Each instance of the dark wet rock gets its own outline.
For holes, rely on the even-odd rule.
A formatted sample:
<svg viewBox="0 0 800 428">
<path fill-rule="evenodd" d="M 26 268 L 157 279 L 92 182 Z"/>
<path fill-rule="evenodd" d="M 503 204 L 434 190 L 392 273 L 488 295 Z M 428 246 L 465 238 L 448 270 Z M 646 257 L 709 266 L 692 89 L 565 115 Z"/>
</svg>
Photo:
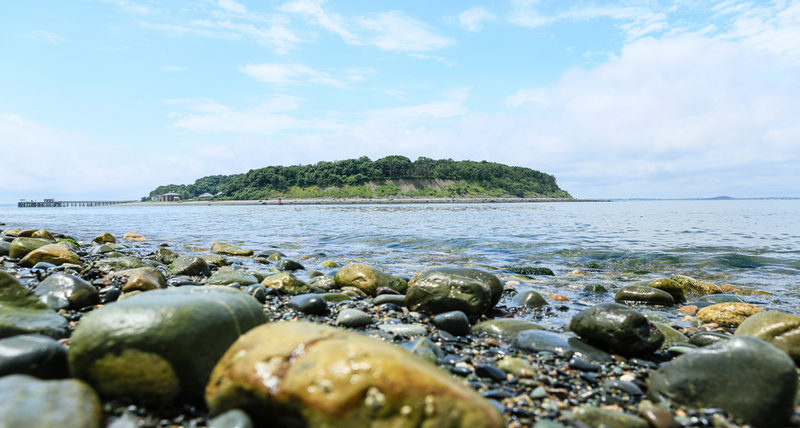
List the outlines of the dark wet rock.
<svg viewBox="0 0 800 428">
<path fill-rule="evenodd" d="M 249 256 L 253 255 L 253 250 L 249 249 L 244 249 L 235 245 L 227 243 L 221 241 L 217 241 L 212 244 L 211 251 L 215 253 L 234 256 Z"/>
<path fill-rule="evenodd" d="M 35 264 L 31 269 L 38 270 L 43 270 L 45 271 L 53 269 L 57 267 L 57 266 L 51 263 L 45 262 L 42 261 Z"/>
<path fill-rule="evenodd" d="M 12 245 L 8 242 L 4 241 L 0 241 L 0 257 L 7 256 L 9 255 L 10 245 Z"/>
<path fill-rule="evenodd" d="M 372 323 L 372 317 L 368 314 L 360 310 L 351 308 L 340 311 L 335 322 L 339 325 L 346 327 L 356 328 L 363 327 Z"/>
<path fill-rule="evenodd" d="M 233 283 L 237 283 L 243 286 L 259 283 L 258 279 L 253 275 L 245 271 L 239 270 L 231 270 L 227 269 L 220 269 L 208 278 L 207 284 L 212 285 L 229 285 Z"/>
<path fill-rule="evenodd" d="M 590 362 L 585 360 L 581 358 L 571 358 L 568 363 L 569 367 L 577 370 L 586 371 L 597 371 L 601 369 L 601 366 Z"/>
<path fill-rule="evenodd" d="M 438 314 L 433 317 L 433 323 L 438 328 L 456 336 L 463 336 L 468 334 L 471 332 L 471 328 L 469 320 L 464 312 L 458 311 L 451 311 Z"/>
<path fill-rule="evenodd" d="M 375 297 L 373 301 L 375 305 L 392 304 L 400 305 L 405 306 L 405 295 L 399 295 L 383 294 Z"/>
<path fill-rule="evenodd" d="M 721 342 L 729 340 L 733 336 L 721 332 L 711 331 L 701 331 L 691 336 L 689 343 L 699 347 L 703 347 L 715 344 Z"/>
<path fill-rule="evenodd" d="M 197 287 L 187 286 L 141 293 L 93 311 L 81 320 L 70 341 L 69 362 L 72 376 L 86 380 L 102 395 L 112 397 L 151 398 L 165 401 L 178 400 L 199 400 L 212 368 L 231 343 L 249 329 L 264 322 L 266 318 L 259 303 L 240 291 L 225 287 Z"/>
<path fill-rule="evenodd" d="M 278 322 L 260 327 L 245 335 L 231 347 L 215 368 L 206 391 L 206 400 L 213 415 L 234 408 L 240 408 L 252 416 L 256 424 L 272 424 L 276 426 L 404 426 L 499 427 L 504 425 L 501 415 L 491 403 L 435 366 L 401 348 L 367 336 L 325 326 L 296 322 Z"/>
<path fill-rule="evenodd" d="M 620 379 L 612 379 L 607 381 L 603 384 L 603 388 L 608 389 L 615 389 L 634 396 L 639 396 L 643 394 L 643 392 L 638 386 L 631 382 L 619 380 Z"/>
<path fill-rule="evenodd" d="M 99 244 L 113 243 L 117 243 L 115 238 L 111 233 L 105 232 L 93 238 L 92 242 Z"/>
<path fill-rule="evenodd" d="M 615 302 L 620 302 L 641 303 L 650 305 L 673 306 L 674 302 L 673 296 L 667 292 L 659 289 L 647 286 L 642 286 L 632 285 L 630 286 L 626 286 L 617 291 L 615 298 Z"/>
<path fill-rule="evenodd" d="M 0 339 L 0 377 L 12 374 L 21 374 L 50 379 L 68 377 L 67 356 L 66 348 L 57 341 L 49 337 L 38 335 L 19 335 Z"/>
<path fill-rule="evenodd" d="M 67 320 L 47 307 L 43 302 L 28 289 L 20 284 L 14 277 L 0 270 L 0 338 L 23 334 L 41 334 L 55 338 L 62 338 L 68 336 Z"/>
<path fill-rule="evenodd" d="M 405 301 L 406 305 L 410 310 L 434 314 L 456 310 L 464 312 L 473 321 L 490 310 L 498 303 L 504 286 L 496 276 L 477 269 L 465 268 L 434 268 L 420 272 L 410 281 Z"/>
<path fill-rule="evenodd" d="M 576 351 L 568 344 L 568 337 L 562 334 L 544 330 L 528 330 L 519 333 L 517 340 L 517 346 L 521 349 L 535 353 L 542 352 L 548 352 L 564 358 L 570 358 Z"/>
<path fill-rule="evenodd" d="M 515 340 L 520 332 L 528 330 L 541 330 L 545 328 L 532 321 L 522 319 L 510 318 L 502 318 L 484 321 L 474 325 L 472 328 L 472 332 L 483 332 L 495 337 L 498 337 L 507 340 Z"/>
<path fill-rule="evenodd" d="M 244 411 L 237 409 L 232 409 L 221 414 L 209 421 L 209 428 L 253 428 L 254 426 L 250 417 Z"/>
<path fill-rule="evenodd" d="M 47 239 L 51 241 L 55 241 L 55 237 L 48 230 L 40 229 L 41 230 L 37 230 L 31 234 L 32 239 L 33 238 L 38 238 Z"/>
<path fill-rule="evenodd" d="M 301 264 L 295 261 L 288 259 L 281 259 L 276 265 L 277 268 L 286 271 L 290 271 L 305 270 L 305 267 Z"/>
<path fill-rule="evenodd" d="M 255 299 L 261 304 L 265 303 L 268 295 L 266 287 L 258 283 L 254 284 L 251 284 L 244 287 L 242 289 L 243 292 L 251 296 Z"/>
<path fill-rule="evenodd" d="M 405 349 L 433 363 L 435 363 L 444 356 L 444 351 L 432 341 L 426 337 L 421 337 L 407 342 L 401 345 Z"/>
<path fill-rule="evenodd" d="M 640 313 L 646 317 L 649 322 L 653 323 L 658 322 L 664 324 L 671 325 L 673 321 L 662 312 L 655 311 L 651 310 L 641 310 Z"/>
<path fill-rule="evenodd" d="M 538 275 L 555 276 L 554 272 L 549 268 L 544 267 L 528 266 L 512 266 L 507 269 L 519 275 L 533 276 Z"/>
<path fill-rule="evenodd" d="M 603 285 L 599 284 L 586 284 L 588 285 L 584 286 L 583 291 L 587 292 L 596 293 L 603 293 L 607 292 L 607 290 Z"/>
<path fill-rule="evenodd" d="M 679 331 L 666 324 L 658 322 L 652 322 L 662 333 L 664 336 L 664 341 L 662 346 L 667 346 L 680 343 L 689 343 L 689 338 L 687 337 Z"/>
<path fill-rule="evenodd" d="M 209 267 L 205 260 L 197 256 L 188 255 L 186 256 L 181 256 L 174 260 L 169 266 L 168 273 L 174 275 L 181 275 L 196 276 L 203 275 L 207 276 L 211 274 Z"/>
<path fill-rule="evenodd" d="M 40 262 L 47 262 L 59 266 L 65 264 L 70 264 L 81 265 L 81 258 L 75 253 L 64 246 L 60 244 L 49 244 L 35 249 L 27 254 L 19 262 L 20 266 L 31 267 Z"/>
<path fill-rule="evenodd" d="M 24 237 L 20 237 L 14 239 L 9 246 L 8 256 L 15 259 L 20 259 L 22 258 L 32 251 L 43 246 L 53 244 L 53 242 L 47 239 Z"/>
<path fill-rule="evenodd" d="M 516 306 L 526 307 L 531 308 L 536 308 L 548 305 L 549 304 L 545 298 L 535 291 L 529 289 L 527 290 L 523 290 L 516 294 L 512 299 L 512 304 Z"/>
<path fill-rule="evenodd" d="M 755 305 L 737 302 L 730 303 L 722 303 L 714 304 L 699 310 L 696 316 L 698 321 L 705 323 L 714 323 L 727 326 L 739 326 L 744 320 L 750 316 L 763 311 L 763 309 Z"/>
<path fill-rule="evenodd" d="M 156 260 L 164 264 L 168 265 L 173 263 L 181 255 L 167 248 L 163 247 L 159 247 L 156 251 Z"/>
<path fill-rule="evenodd" d="M 96 393 L 85 383 L 75 379 L 61 380 L 41 380 L 25 375 L 12 375 L 0 378 L 0 426 L 5 427 L 47 428 L 55 427 L 64 428 L 93 428 L 101 426 L 102 408 Z"/>
<path fill-rule="evenodd" d="M 97 289 L 88 282 L 77 276 L 69 274 L 60 273 L 56 273 L 49 276 L 37 285 L 33 291 L 48 307 L 55 310 L 71 308 L 76 310 L 99 303 L 99 294 Z"/>
<path fill-rule="evenodd" d="M 664 335 L 641 314 L 623 305 L 611 303 L 597 305 L 583 311 L 573 317 L 570 323 L 570 330 L 589 342 L 605 350 L 609 350 L 624 355 L 631 355 L 644 354 L 658 349 L 664 341 Z"/>
<path fill-rule="evenodd" d="M 392 276 L 365 264 L 357 263 L 350 263 L 339 269 L 334 277 L 334 279 L 338 287 L 353 287 L 357 288 L 370 296 L 376 296 L 378 287 L 387 287 L 405 294 L 407 287 L 407 282 L 401 278 Z"/>
<path fill-rule="evenodd" d="M 668 293 L 673 297 L 674 302 L 678 303 L 686 301 L 685 295 L 685 291 L 683 287 L 677 282 L 671 279 L 665 278 L 660 278 L 650 282 L 647 286 L 658 289 Z"/>
<path fill-rule="evenodd" d="M 219 254 L 204 254 L 200 256 L 208 265 L 214 265 L 220 267 L 228 266 L 232 264 L 226 258 Z"/>
<path fill-rule="evenodd" d="M 493 380 L 499 382 L 506 380 L 506 373 L 502 370 L 494 365 L 488 364 L 476 364 L 475 367 L 475 374 L 479 377 L 488 378 Z"/>
<path fill-rule="evenodd" d="M 572 418 L 575 422 L 580 422 L 588 426 L 594 427 L 635 428 L 649 428 L 649 424 L 644 419 L 619 411 L 590 406 L 581 406 L 573 411 Z"/>
<path fill-rule="evenodd" d="M 295 295 L 299 295 L 308 293 L 312 291 L 308 284 L 298 279 L 292 273 L 281 273 L 268 276 L 261 282 L 262 286 L 274 288 L 284 294 Z"/>
<path fill-rule="evenodd" d="M 684 295 L 687 297 L 694 297 L 712 294 L 721 294 L 722 292 L 720 287 L 712 283 L 695 279 L 684 275 L 673 275 L 670 279 L 679 284 L 684 291 Z"/>
<path fill-rule="evenodd" d="M 113 302 L 118 300 L 122 292 L 119 288 L 113 286 L 109 286 L 104 288 L 99 291 L 100 297 L 100 303 L 104 304 Z"/>
<path fill-rule="evenodd" d="M 796 362 L 800 362 L 800 316 L 776 311 L 763 311 L 755 314 L 749 317 L 741 323 L 735 332 L 736 336 L 746 335 L 756 337 L 765 341 L 773 345 L 787 353 Z"/>
<path fill-rule="evenodd" d="M 703 348 L 677 358 L 651 373 L 647 383 L 649 396 L 655 400 L 662 400 L 689 407 L 720 408 L 739 418 L 758 427 L 775 427 L 785 425 L 792 413 L 798 382 L 794 362 L 785 352 L 759 339 L 749 336 L 737 336 L 730 340 Z"/>
<path fill-rule="evenodd" d="M 712 294 L 710 295 L 702 296 L 696 299 L 697 302 L 705 302 L 714 304 L 718 303 L 739 302 L 743 303 L 744 302 L 741 297 L 733 294 Z"/>
<path fill-rule="evenodd" d="M 125 256 L 120 256 L 122 257 L 109 258 L 98 260 L 93 262 L 89 265 L 89 269 L 97 272 L 101 276 L 113 272 L 124 270 L 151 266 L 143 261 L 133 257 Z"/>
<path fill-rule="evenodd" d="M 318 294 L 312 293 L 297 295 L 289 299 L 288 304 L 289 307 L 296 310 L 307 314 L 324 315 L 328 313 L 328 306 L 326 301 Z"/>
<path fill-rule="evenodd" d="M 163 288 L 167 288 L 167 283 L 163 274 L 157 269 L 150 266 L 118 271 L 108 274 L 104 279 L 117 284 L 121 285 L 121 291 L 127 293 L 134 291 L 146 291 Z"/>
<path fill-rule="evenodd" d="M 353 287 L 342 287 L 340 290 L 341 293 L 354 298 L 360 299 L 364 298 L 368 298 L 369 296 L 361 290 L 357 288 Z"/>
</svg>

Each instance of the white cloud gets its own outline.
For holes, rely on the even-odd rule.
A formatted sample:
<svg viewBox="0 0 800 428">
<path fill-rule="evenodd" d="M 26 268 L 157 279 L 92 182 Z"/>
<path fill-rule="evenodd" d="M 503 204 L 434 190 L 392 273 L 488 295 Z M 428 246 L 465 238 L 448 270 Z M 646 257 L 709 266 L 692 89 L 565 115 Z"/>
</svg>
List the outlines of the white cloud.
<svg viewBox="0 0 800 428">
<path fill-rule="evenodd" d="M 395 51 L 408 53 L 432 51 L 447 47 L 455 43 L 452 39 L 433 33 L 425 23 L 411 17 L 400 11 L 389 11 L 358 18 L 358 23 L 369 32 L 368 43 L 387 51 Z"/>
<path fill-rule="evenodd" d="M 341 81 L 331 77 L 325 73 L 304 65 L 298 64 L 286 64 L 268 63 L 253 65 L 241 66 L 237 69 L 261 82 L 277 84 L 287 84 L 298 83 L 298 79 L 303 79 L 311 83 L 317 83 L 342 88 L 347 86 Z"/>
<path fill-rule="evenodd" d="M 192 21 L 188 27 L 177 27 L 178 31 L 190 32 L 208 36 L 232 40 L 236 40 L 244 38 L 249 38 L 262 45 L 271 48 L 276 54 L 287 54 L 301 39 L 290 30 L 279 23 L 274 23 L 265 27 L 248 23 L 244 23 L 227 20 L 222 21 L 201 19 Z M 168 28 L 161 25 L 162 28 Z"/>
<path fill-rule="evenodd" d="M 35 30 L 23 36 L 28 39 L 40 41 L 52 44 L 61 44 L 66 43 L 71 41 L 68 38 L 52 32 L 44 30 Z"/>
<path fill-rule="evenodd" d="M 247 7 L 233 0 L 218 0 L 218 6 L 227 11 L 238 14 L 247 14 L 248 12 Z"/>
<path fill-rule="evenodd" d="M 279 7 L 280 10 L 290 13 L 299 14 L 314 24 L 320 27 L 340 36 L 348 43 L 353 44 L 362 44 L 353 33 L 345 28 L 342 17 L 338 14 L 325 11 L 323 5 L 327 2 L 324 0 L 297 0 L 285 4 Z"/>
<path fill-rule="evenodd" d="M 469 31 L 477 32 L 482 30 L 484 23 L 495 19 L 494 15 L 483 7 L 474 7 L 461 12 L 458 16 L 459 24 Z"/>
<path fill-rule="evenodd" d="M 124 11 L 128 13 L 143 15 L 149 14 L 153 11 L 146 6 L 129 1 L 125 0 L 101 0 L 102 2 L 115 5 Z"/>
<path fill-rule="evenodd" d="M 186 68 L 181 66 L 175 65 L 166 65 L 161 68 L 162 71 L 174 73 L 183 72 L 187 70 Z"/>
</svg>

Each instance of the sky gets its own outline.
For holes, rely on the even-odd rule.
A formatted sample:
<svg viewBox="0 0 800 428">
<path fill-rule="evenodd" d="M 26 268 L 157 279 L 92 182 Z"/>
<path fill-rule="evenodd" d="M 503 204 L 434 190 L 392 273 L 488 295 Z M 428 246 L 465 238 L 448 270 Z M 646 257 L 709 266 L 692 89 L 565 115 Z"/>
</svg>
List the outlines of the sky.
<svg viewBox="0 0 800 428">
<path fill-rule="evenodd" d="M 264 166 L 306 164 L 367 156 L 374 160 L 389 155 L 500 162 L 554 174 L 560 187 L 581 198 L 771 197 L 800 195 L 800 2 L 650 0 L 582 1 L 508 0 L 504 1 L 144 0 L 0 1 L 0 204 L 23 199 L 139 199 L 160 184 L 188 184 L 205 175 L 241 173 Z"/>
</svg>

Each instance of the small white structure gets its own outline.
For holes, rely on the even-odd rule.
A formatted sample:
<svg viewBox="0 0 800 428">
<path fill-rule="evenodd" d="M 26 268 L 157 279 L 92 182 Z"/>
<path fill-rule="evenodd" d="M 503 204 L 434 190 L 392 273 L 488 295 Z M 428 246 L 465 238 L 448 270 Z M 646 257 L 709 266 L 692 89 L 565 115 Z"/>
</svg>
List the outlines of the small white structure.
<svg viewBox="0 0 800 428">
<path fill-rule="evenodd" d="M 215 196 L 207 192 L 198 196 L 198 198 L 203 199 L 211 198 Z"/>
</svg>

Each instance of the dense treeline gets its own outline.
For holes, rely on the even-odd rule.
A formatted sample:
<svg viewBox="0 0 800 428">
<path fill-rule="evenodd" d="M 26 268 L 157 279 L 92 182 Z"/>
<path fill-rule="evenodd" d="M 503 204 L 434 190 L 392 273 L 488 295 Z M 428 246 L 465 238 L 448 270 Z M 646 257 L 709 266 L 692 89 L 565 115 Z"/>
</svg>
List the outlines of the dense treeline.
<svg viewBox="0 0 800 428">
<path fill-rule="evenodd" d="M 559 197 L 570 198 L 569 194 L 558 187 L 554 176 L 524 167 L 514 167 L 492 162 L 456 161 L 450 159 L 438 160 L 422 157 L 413 162 L 404 156 L 389 156 L 373 161 L 365 157 L 331 162 L 319 162 L 313 165 L 273 166 L 251 170 L 244 174 L 207 176 L 199 179 L 193 184 L 160 186 L 151 192 L 144 200 L 169 192 L 179 193 L 183 199 L 191 199 L 208 192 L 218 199 L 233 199 L 240 200 L 285 197 L 356 197 L 411 196 L 443 197 L 456 196 Z M 396 184 L 397 180 L 409 180 L 404 183 L 420 183 L 404 190 Z M 431 185 L 432 182 L 440 183 L 445 182 L 445 186 Z"/>
</svg>

